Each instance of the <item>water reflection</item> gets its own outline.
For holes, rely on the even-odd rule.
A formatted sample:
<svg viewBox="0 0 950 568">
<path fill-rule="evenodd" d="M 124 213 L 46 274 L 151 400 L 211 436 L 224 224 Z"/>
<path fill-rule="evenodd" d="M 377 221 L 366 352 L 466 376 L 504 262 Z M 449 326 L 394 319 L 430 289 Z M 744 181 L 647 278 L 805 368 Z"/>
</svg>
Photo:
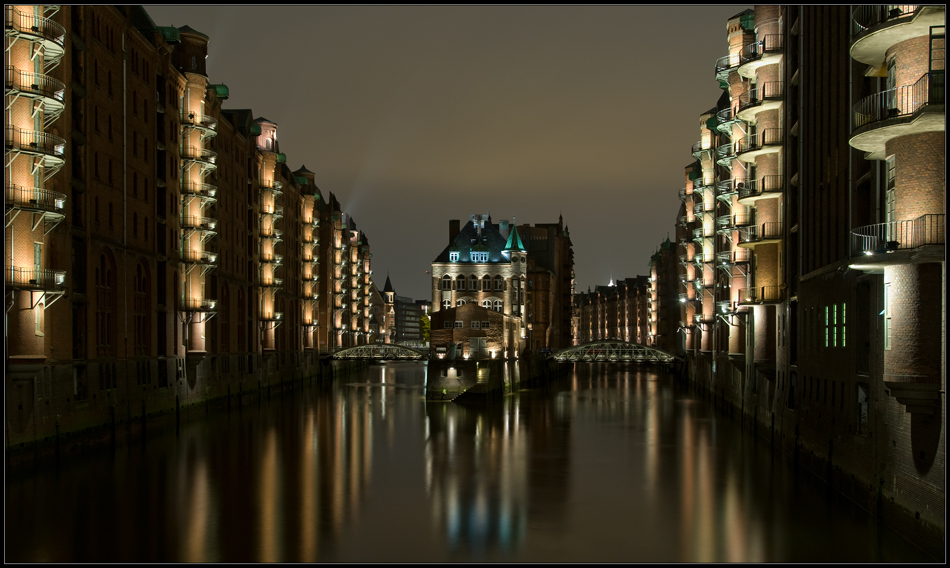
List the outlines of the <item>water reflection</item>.
<svg viewBox="0 0 950 568">
<path fill-rule="evenodd" d="M 59 466 L 43 463 L 7 471 L 6 541 L 8 561 L 86 562 L 583 561 L 628 562 L 919 561 L 927 559 L 851 505 L 829 494 L 809 478 L 795 475 L 787 463 L 663 375 L 636 366 L 578 365 L 570 376 L 550 388 L 517 391 L 485 405 L 425 402 L 426 365 L 400 363 L 371 366 L 366 372 L 226 412 L 200 413 L 175 435 L 174 429 L 60 460 Z"/>
</svg>

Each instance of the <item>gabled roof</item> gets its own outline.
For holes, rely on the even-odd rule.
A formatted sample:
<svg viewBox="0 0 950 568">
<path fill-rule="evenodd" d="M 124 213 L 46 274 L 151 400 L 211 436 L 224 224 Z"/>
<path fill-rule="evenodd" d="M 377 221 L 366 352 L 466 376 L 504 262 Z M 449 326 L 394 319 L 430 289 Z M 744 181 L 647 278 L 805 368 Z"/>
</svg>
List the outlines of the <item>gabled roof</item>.
<svg viewBox="0 0 950 568">
<path fill-rule="evenodd" d="M 433 262 L 438 263 L 450 263 L 449 254 L 450 250 L 459 252 L 459 263 L 471 263 L 470 254 L 472 250 L 489 252 L 489 263 L 502 263 L 509 264 L 510 260 L 503 255 L 501 251 L 506 250 L 506 243 L 505 239 L 498 230 L 497 226 L 486 220 L 485 225 L 481 232 L 482 238 L 480 243 L 478 240 L 478 232 L 472 220 L 470 220 Z"/>
</svg>

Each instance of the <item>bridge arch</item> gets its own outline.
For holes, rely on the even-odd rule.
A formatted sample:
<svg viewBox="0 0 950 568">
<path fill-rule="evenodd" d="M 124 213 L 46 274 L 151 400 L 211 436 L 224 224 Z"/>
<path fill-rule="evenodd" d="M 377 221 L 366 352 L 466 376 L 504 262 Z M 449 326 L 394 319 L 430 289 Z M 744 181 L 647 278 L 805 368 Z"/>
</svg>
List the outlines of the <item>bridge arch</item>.
<svg viewBox="0 0 950 568">
<path fill-rule="evenodd" d="M 618 340 L 598 340 L 566 348 L 552 354 L 547 358 L 562 362 L 640 362 L 672 364 L 676 359 L 676 357 L 664 351 L 654 348 Z"/>
<path fill-rule="evenodd" d="M 424 360 L 428 358 L 428 352 L 395 344 L 374 344 L 370 345 L 359 345 L 339 350 L 328 356 L 327 359 L 342 360 L 362 359 L 371 360 Z"/>
</svg>

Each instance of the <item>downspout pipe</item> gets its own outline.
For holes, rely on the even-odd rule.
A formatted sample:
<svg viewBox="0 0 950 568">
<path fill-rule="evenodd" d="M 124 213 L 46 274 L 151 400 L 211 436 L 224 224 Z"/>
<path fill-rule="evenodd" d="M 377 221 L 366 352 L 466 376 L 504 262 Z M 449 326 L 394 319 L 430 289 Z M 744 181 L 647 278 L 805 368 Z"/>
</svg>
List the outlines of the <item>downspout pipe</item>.
<svg viewBox="0 0 950 568">
<path fill-rule="evenodd" d="M 127 230 L 128 226 L 128 154 L 127 133 L 128 129 L 127 118 L 127 63 L 126 30 L 122 31 L 122 62 L 123 84 L 123 198 L 123 246 L 125 259 L 124 266 L 124 282 L 123 287 L 126 291 L 123 295 L 124 299 L 125 355 L 128 359 L 128 278 L 129 262 Z"/>
</svg>

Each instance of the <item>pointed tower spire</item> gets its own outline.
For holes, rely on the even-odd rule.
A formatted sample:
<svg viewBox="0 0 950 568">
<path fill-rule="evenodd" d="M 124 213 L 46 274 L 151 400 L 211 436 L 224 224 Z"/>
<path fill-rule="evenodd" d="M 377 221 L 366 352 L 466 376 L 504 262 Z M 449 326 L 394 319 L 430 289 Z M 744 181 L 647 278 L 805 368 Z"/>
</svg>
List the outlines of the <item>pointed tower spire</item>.
<svg viewBox="0 0 950 568">
<path fill-rule="evenodd" d="M 513 218 L 512 228 L 505 247 L 503 250 L 509 252 L 515 250 L 522 252 L 527 252 L 518 233 L 514 216 Z"/>
</svg>

